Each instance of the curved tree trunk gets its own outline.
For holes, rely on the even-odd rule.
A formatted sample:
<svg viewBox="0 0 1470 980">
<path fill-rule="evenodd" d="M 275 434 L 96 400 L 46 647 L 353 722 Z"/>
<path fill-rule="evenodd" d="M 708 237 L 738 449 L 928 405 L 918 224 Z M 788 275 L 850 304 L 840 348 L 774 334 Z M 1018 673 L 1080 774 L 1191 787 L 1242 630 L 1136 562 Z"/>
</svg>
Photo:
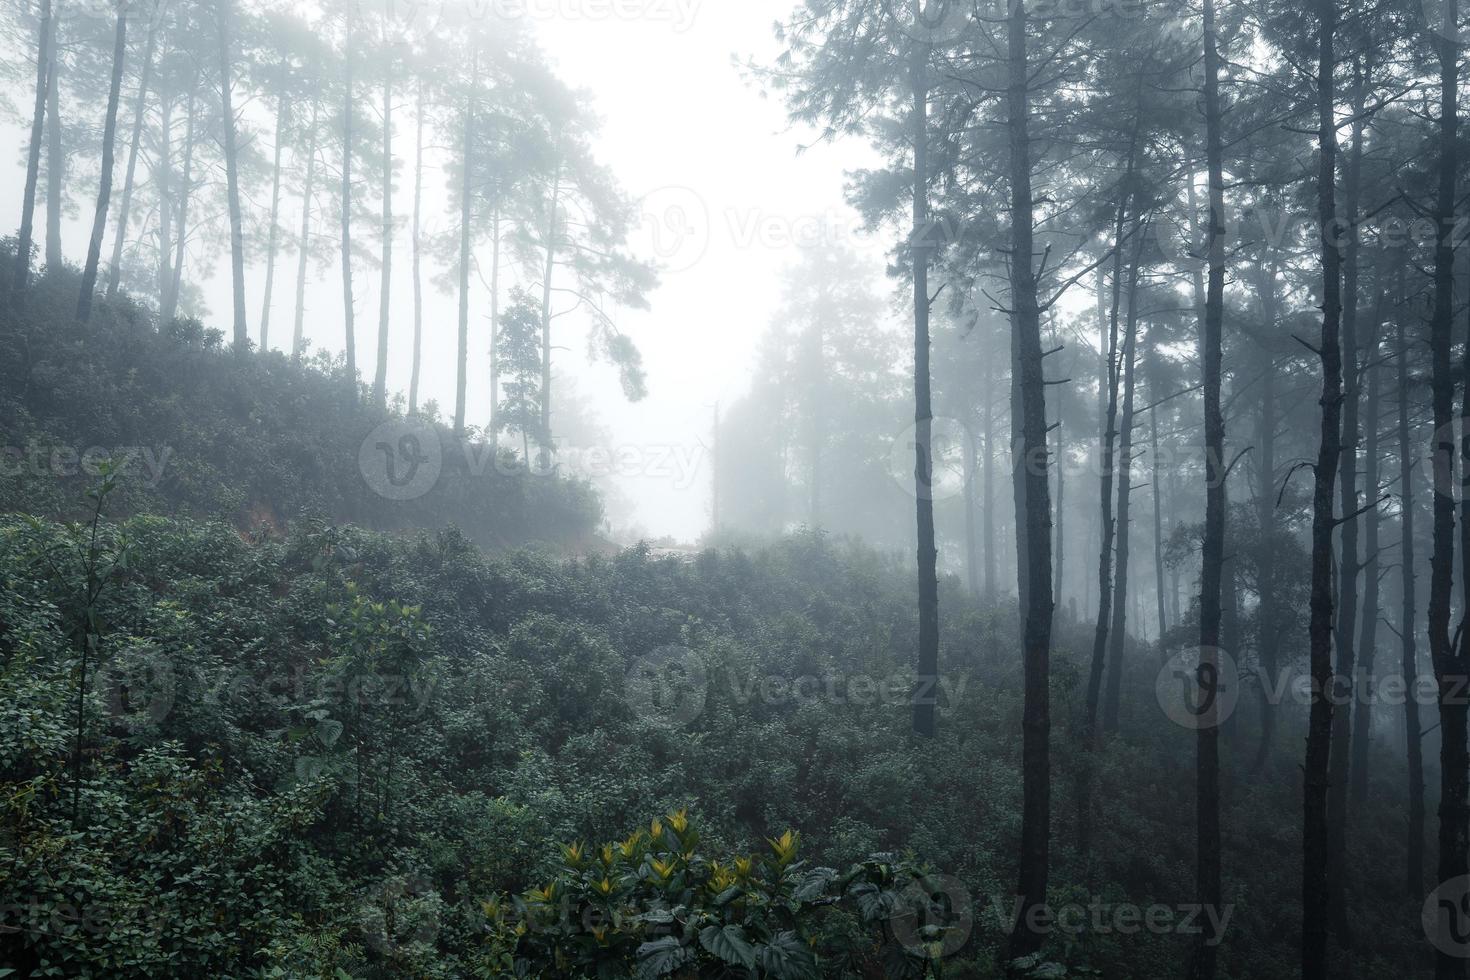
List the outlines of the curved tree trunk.
<svg viewBox="0 0 1470 980">
<path fill-rule="evenodd" d="M 52 53 L 52 70 L 49 74 L 47 86 L 47 110 L 46 133 L 47 138 L 46 235 L 45 251 L 47 271 L 58 270 L 64 265 L 62 242 L 62 221 L 64 190 L 67 163 L 63 148 L 59 98 L 59 78 L 61 74 L 61 59 L 59 55 L 55 20 L 53 22 Z"/>
<path fill-rule="evenodd" d="M 1108 335 L 1105 357 L 1106 394 L 1100 441 L 1100 485 L 1099 504 L 1101 539 L 1098 556 L 1098 583 L 1099 595 L 1087 694 L 1086 730 L 1090 737 L 1095 729 L 1105 671 L 1105 659 L 1113 610 L 1113 569 L 1116 526 L 1114 511 L 1114 487 L 1116 464 L 1117 418 L 1120 380 L 1119 339 L 1119 319 L 1122 300 L 1124 259 L 1123 241 L 1130 200 L 1135 151 L 1131 143 L 1114 226 L 1111 304 L 1108 317 Z"/>
<path fill-rule="evenodd" d="M 149 30 L 134 111 L 131 142 L 113 244 L 106 293 L 108 301 L 115 298 L 120 285 L 121 268 L 135 182 L 136 171 L 156 48 L 158 21 L 156 10 L 150 16 Z"/>
<path fill-rule="evenodd" d="M 78 320 L 85 325 L 90 318 L 112 188 L 117 116 L 126 51 L 126 5 L 120 5 L 116 23 L 111 81 L 107 113 L 104 128 L 100 186 L 78 302 Z"/>
</svg>

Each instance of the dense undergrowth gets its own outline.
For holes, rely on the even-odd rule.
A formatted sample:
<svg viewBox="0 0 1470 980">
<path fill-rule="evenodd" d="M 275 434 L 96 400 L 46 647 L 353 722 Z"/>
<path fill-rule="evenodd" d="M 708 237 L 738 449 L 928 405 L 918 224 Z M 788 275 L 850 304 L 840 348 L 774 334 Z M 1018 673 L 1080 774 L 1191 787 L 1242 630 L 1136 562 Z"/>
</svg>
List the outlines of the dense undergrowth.
<svg viewBox="0 0 1470 980">
<path fill-rule="evenodd" d="M 923 938 L 899 942 L 890 921 L 868 922 L 847 887 L 874 879 L 910 904 L 919 893 L 965 916 L 924 908 L 947 977 L 997 976 L 1019 821 L 1017 668 L 1011 614 L 979 609 L 947 583 L 943 737 L 920 745 L 908 733 L 906 672 L 913 615 L 907 575 L 873 554 L 811 534 L 755 552 L 708 552 L 689 564 L 640 552 L 564 563 L 522 551 L 488 558 L 453 531 L 404 540 L 325 524 L 251 544 L 228 526 L 141 516 L 98 532 L 11 517 L 1 529 L 0 773 L 8 933 L 0 937 L 0 963 L 42 976 L 578 976 L 566 956 L 596 939 L 582 903 L 563 907 L 550 928 L 504 911 L 606 886 L 628 916 L 593 976 L 629 976 L 660 915 L 649 875 L 678 874 L 700 900 L 672 904 L 690 951 L 652 965 L 722 975 L 699 932 L 738 925 L 754 949 L 750 911 L 718 905 L 707 883 L 752 855 L 758 867 L 789 827 L 801 832 L 800 879 L 817 873 L 824 903 L 766 928 L 767 938 L 796 935 L 826 976 L 883 976 L 885 956 L 922 966 Z M 1150 695 L 1153 664 L 1140 653 L 1121 736 L 1100 748 L 1091 855 L 1077 853 L 1076 781 L 1080 755 L 1066 751 L 1078 706 L 1079 658 L 1064 645 L 1057 653 L 1054 905 L 1183 906 L 1192 894 L 1190 733 L 1162 724 Z M 1226 787 L 1227 975 L 1264 978 L 1292 973 L 1296 786 L 1284 762 L 1279 772 Z M 1043 962 L 1114 977 L 1174 977 L 1191 937 L 1176 929 L 1120 931 L 1058 927 Z M 1378 922 L 1360 937 L 1354 976 L 1373 977 L 1413 959 L 1415 909 L 1406 908 L 1402 928 Z M 1353 895 L 1384 894 L 1397 885 L 1397 854 L 1364 866 Z M 649 818 L 686 810 L 698 843 L 656 842 Z M 90 654 L 79 783 L 74 749 L 82 649 Z M 1361 817 L 1382 840 L 1397 811 L 1372 803 Z M 600 869 L 603 842 L 632 842 L 630 854 Z"/>
</svg>

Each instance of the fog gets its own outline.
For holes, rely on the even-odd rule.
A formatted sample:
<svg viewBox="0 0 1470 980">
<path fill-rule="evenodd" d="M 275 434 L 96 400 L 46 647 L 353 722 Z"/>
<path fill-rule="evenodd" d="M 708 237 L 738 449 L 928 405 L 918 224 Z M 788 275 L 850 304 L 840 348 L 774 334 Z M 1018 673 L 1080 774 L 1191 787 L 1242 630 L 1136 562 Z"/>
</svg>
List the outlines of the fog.
<svg viewBox="0 0 1470 980">
<path fill-rule="evenodd" d="M 0 976 L 899 978 L 1467 976 L 1470 964 L 1470 263 L 1465 259 L 1467 12 L 1448 0 L 1054 2 L 1050 0 L 14 0 L 0 8 L 0 136 L 11 149 L 0 205 L 0 874 Z"/>
</svg>

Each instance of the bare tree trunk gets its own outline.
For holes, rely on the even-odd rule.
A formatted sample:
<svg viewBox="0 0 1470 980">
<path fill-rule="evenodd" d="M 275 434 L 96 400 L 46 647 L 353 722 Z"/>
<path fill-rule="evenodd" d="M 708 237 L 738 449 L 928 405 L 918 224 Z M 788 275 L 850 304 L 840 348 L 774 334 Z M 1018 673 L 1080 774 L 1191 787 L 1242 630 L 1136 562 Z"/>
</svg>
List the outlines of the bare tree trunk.
<svg viewBox="0 0 1470 980">
<path fill-rule="evenodd" d="M 149 89 L 152 75 L 158 25 L 156 10 L 150 16 L 149 30 L 134 111 L 131 143 L 113 245 L 106 292 L 106 296 L 109 301 L 115 298 L 120 285 L 121 268 L 135 182 L 136 168 L 141 142 Z"/>
<path fill-rule="evenodd" d="M 1114 512 L 1114 487 L 1116 464 L 1117 417 L 1120 379 L 1118 347 L 1119 343 L 1119 319 L 1122 300 L 1124 259 L 1123 240 L 1129 208 L 1135 152 L 1134 144 L 1130 144 L 1122 190 L 1116 213 L 1113 241 L 1113 263 L 1111 301 L 1106 349 L 1106 395 L 1100 442 L 1100 517 L 1101 539 L 1098 561 L 1098 578 L 1099 597 L 1088 686 L 1086 726 L 1089 737 L 1095 729 L 1105 671 L 1105 661 L 1112 611 L 1112 571 L 1116 526 Z"/>
<path fill-rule="evenodd" d="M 59 79 L 62 67 L 56 34 L 56 23 L 53 19 L 52 53 L 52 66 L 47 85 L 47 150 L 46 267 L 48 272 L 60 270 L 64 263 L 62 244 L 62 220 L 64 187 L 67 163 L 63 148 L 59 99 Z"/>
<path fill-rule="evenodd" d="M 541 320 L 542 368 L 540 400 L 540 453 L 542 469 L 549 472 L 551 464 L 551 451 L 552 359 L 551 336 L 553 281 L 555 266 L 558 209 L 560 205 L 561 172 L 559 162 L 554 177 L 549 204 L 545 264 L 543 271 Z"/>
<path fill-rule="evenodd" d="M 298 246 L 298 258 L 292 346 L 292 360 L 299 363 L 304 353 L 304 330 L 305 292 L 308 262 L 310 249 L 312 209 L 319 136 L 318 125 L 320 103 L 318 88 L 313 97 L 311 128 L 307 158 L 307 164 L 302 197 L 302 221 Z"/>
<path fill-rule="evenodd" d="M 1153 520 L 1154 546 L 1153 551 L 1156 592 L 1158 634 L 1161 650 L 1168 625 L 1166 602 L 1166 583 L 1163 550 L 1164 541 L 1161 472 L 1159 444 L 1158 415 L 1159 408 L 1157 404 L 1149 411 L 1150 428 L 1151 484 L 1151 494 L 1153 506 Z M 1151 383 L 1150 393 L 1153 401 L 1158 402 L 1160 386 Z M 1153 357 L 1158 358 L 1155 351 Z"/>
<path fill-rule="evenodd" d="M 1416 554 L 1414 534 L 1415 498 L 1413 480 L 1414 450 L 1411 444 L 1409 406 L 1409 351 L 1405 323 L 1409 314 L 1404 282 L 1406 259 L 1401 251 L 1398 257 L 1396 290 L 1398 307 L 1396 311 L 1398 428 L 1401 500 L 1401 585 L 1402 601 L 1400 613 L 1401 669 L 1406 683 L 1413 686 L 1420 676 L 1416 640 Z M 1405 729 L 1408 783 L 1408 815 L 1405 877 L 1405 893 L 1413 901 L 1423 893 L 1424 865 L 1425 783 L 1423 761 L 1422 730 L 1417 697 L 1405 697 Z"/>
<path fill-rule="evenodd" d="M 35 202 L 46 111 L 47 91 L 51 69 L 52 9 L 51 0 L 42 0 L 38 47 L 37 76 L 20 231 L 18 236 L 12 285 L 14 302 L 19 300 L 29 286 Z"/>
<path fill-rule="evenodd" d="M 466 412 L 468 345 L 469 285 L 469 270 L 471 258 L 472 190 L 472 176 L 474 125 L 474 99 L 467 95 L 464 110 L 462 157 L 461 205 L 458 278 L 459 297 L 458 326 L 456 400 L 454 431 L 456 436 L 463 436 Z"/>
<path fill-rule="evenodd" d="M 190 97 L 188 102 L 183 167 L 180 190 L 176 237 L 173 244 L 174 256 L 167 286 L 163 309 L 163 322 L 170 322 L 176 315 L 182 289 L 182 272 L 185 264 L 188 235 L 188 220 L 193 191 L 193 178 L 192 163 L 196 141 L 196 85 L 191 87 Z"/>
<path fill-rule="evenodd" d="M 1327 980 L 1327 943 L 1331 896 L 1330 875 L 1329 770 L 1334 721 L 1333 612 L 1333 534 L 1337 524 L 1333 500 L 1341 450 L 1343 401 L 1340 338 L 1342 302 L 1341 257 L 1337 243 L 1336 168 L 1337 149 L 1334 76 L 1335 62 L 1336 0 L 1319 0 L 1318 67 L 1319 169 L 1317 191 L 1323 285 L 1320 354 L 1323 373 L 1320 441 L 1314 476 L 1311 591 L 1309 633 L 1310 664 L 1313 683 L 1304 775 L 1302 972 L 1305 980 Z"/>
<path fill-rule="evenodd" d="M 996 555 L 997 545 L 994 496 L 994 388 L 995 370 L 993 358 L 986 358 L 983 412 L 983 435 L 984 441 L 983 478 L 984 595 L 988 604 L 995 603 L 998 579 Z"/>
<path fill-rule="evenodd" d="M 1344 377 L 1340 487 L 1342 522 L 1338 585 L 1338 606 L 1335 636 L 1337 678 L 1334 691 L 1340 705 L 1352 705 L 1357 666 L 1355 645 L 1358 626 L 1358 583 L 1361 566 L 1357 515 L 1360 505 L 1356 460 L 1360 435 L 1360 405 L 1361 373 L 1357 327 L 1359 247 L 1357 231 L 1366 91 L 1367 83 L 1360 63 L 1355 60 L 1352 135 L 1345 175 L 1343 229 L 1349 229 L 1342 250 L 1342 329 Z M 1344 947 L 1351 947 L 1351 935 L 1346 913 L 1347 832 L 1353 710 L 1349 707 L 1335 714 L 1329 766 L 1329 865 L 1338 872 L 1330 877 L 1330 913 L 1335 933 Z"/>
<path fill-rule="evenodd" d="M 78 303 L 78 321 L 85 324 L 90 318 L 112 188 L 117 116 L 126 51 L 126 15 L 127 5 L 119 5 L 116 24 L 111 82 L 106 120 L 104 128 L 100 186 Z"/>
<path fill-rule="evenodd" d="M 1364 594 L 1358 651 L 1361 675 L 1371 690 L 1374 680 L 1380 597 L 1379 569 L 1381 490 L 1379 433 L 1381 406 L 1381 373 L 1376 362 L 1381 349 L 1377 337 L 1382 324 L 1383 293 L 1381 289 L 1376 304 L 1372 338 L 1365 357 L 1367 381 L 1365 469 L 1365 490 L 1371 509 L 1365 516 L 1365 537 Z M 1366 697 L 1355 701 L 1355 717 L 1352 734 L 1351 790 L 1354 806 L 1361 806 L 1367 799 L 1367 772 L 1373 708 Z"/>
<path fill-rule="evenodd" d="M 1047 452 L 1047 421 L 1038 293 L 1034 261 L 1034 209 L 1029 118 L 1029 83 L 1026 10 L 1024 4 L 1012 4 L 1008 13 L 1007 103 L 1011 236 L 1010 272 L 1013 361 L 1019 368 L 1018 386 L 1022 432 L 1016 464 L 1024 489 L 1024 511 L 1018 513 L 1017 554 L 1026 556 L 1023 656 L 1024 669 L 1022 774 L 1023 798 L 1018 886 L 1020 920 L 1010 935 L 1010 957 L 1026 956 L 1042 947 L 1045 931 L 1034 928 L 1034 909 L 1045 905 L 1049 873 L 1050 815 L 1050 742 L 1049 677 L 1052 620 L 1051 509 Z"/>
<path fill-rule="evenodd" d="M 344 124 L 341 187 L 341 257 L 345 336 L 345 354 L 348 389 L 352 400 L 356 402 L 358 379 L 355 342 L 355 317 L 352 274 L 351 235 L 352 189 L 352 165 L 354 148 L 353 41 L 353 26 L 350 22 L 348 26 L 345 56 Z"/>
<path fill-rule="evenodd" d="M 1206 513 L 1202 550 L 1199 671 L 1200 682 L 1212 684 L 1218 676 L 1221 617 L 1221 587 L 1225 525 L 1225 432 L 1221 401 L 1225 262 L 1224 251 L 1224 201 L 1222 123 L 1219 89 L 1220 59 L 1217 48 L 1214 0 L 1203 0 L 1204 102 L 1209 199 L 1207 250 L 1208 273 L 1201 336 L 1204 405 L 1206 473 Z M 1207 701 L 1197 734 L 1197 902 L 1206 907 L 1218 907 L 1221 900 L 1221 871 L 1219 805 L 1218 720 L 1216 700 L 1212 695 Z M 1202 931 L 1196 942 L 1190 970 L 1193 980 L 1214 980 L 1219 937 Z"/>
<path fill-rule="evenodd" d="M 283 95 L 278 101 L 274 151 L 271 206 L 267 248 L 265 288 L 262 309 L 260 333 L 260 349 L 263 353 L 269 350 L 269 329 L 279 231 L 279 216 L 281 184 L 281 168 L 283 137 L 290 107 L 289 99 Z"/>
<path fill-rule="evenodd" d="M 1057 448 L 1056 453 L 1057 460 L 1056 497 L 1055 509 L 1056 515 L 1053 598 L 1054 608 L 1061 604 L 1065 570 L 1065 474 L 1066 470 L 1064 436 L 1065 430 L 1059 405 L 1056 427 Z M 1062 393 L 1058 392 L 1058 403 Z"/>
<path fill-rule="evenodd" d="M 1108 657 L 1108 673 L 1103 714 L 1104 731 L 1114 733 L 1118 731 L 1123 664 L 1125 653 L 1129 575 L 1131 491 L 1131 465 L 1134 425 L 1136 357 L 1138 326 L 1138 283 L 1141 248 L 1131 264 L 1128 306 L 1128 320 L 1122 357 L 1123 382 L 1123 404 L 1120 429 L 1120 446 L 1118 454 L 1116 580 Z M 1140 228 L 1140 244 L 1145 239 Z"/>
<path fill-rule="evenodd" d="M 421 222 L 423 182 L 423 154 L 425 91 L 424 79 L 421 75 L 417 80 L 415 172 L 412 238 L 412 264 L 414 319 L 414 327 L 409 396 L 409 414 L 417 414 L 422 356 L 423 315 L 422 264 L 422 245 Z"/>
<path fill-rule="evenodd" d="M 157 272 L 161 320 L 165 325 L 172 321 L 170 303 L 173 281 L 172 263 L 173 253 L 173 201 L 171 189 L 173 160 L 173 124 L 174 98 L 171 92 L 168 98 L 161 99 L 159 152 L 154 176 L 158 184 L 159 213 L 158 224 Z M 191 100 L 193 91 L 197 86 L 191 86 Z"/>
<path fill-rule="evenodd" d="M 933 738 L 936 731 L 936 690 L 938 685 L 939 623 L 937 567 L 933 499 L 932 413 L 930 366 L 930 305 L 928 274 L 933 255 L 928 196 L 929 123 L 928 117 L 930 45 L 915 43 L 911 53 L 910 80 L 913 102 L 913 229 L 910 243 L 913 266 L 915 445 L 915 487 L 917 526 L 918 614 L 919 626 L 916 687 L 913 703 L 913 732 L 923 738 Z"/>
<path fill-rule="evenodd" d="M 383 135 L 382 156 L 383 178 L 382 201 L 382 231 L 379 328 L 378 332 L 377 357 L 373 394 L 374 403 L 381 409 L 386 409 L 386 388 L 389 345 L 393 223 L 392 200 L 392 130 L 391 81 L 385 81 L 383 91 Z"/>
<path fill-rule="evenodd" d="M 1440 726 L 1440 791 L 1437 884 L 1443 884 L 1469 872 L 1467 830 L 1467 707 L 1459 692 L 1466 672 L 1465 653 L 1456 651 L 1450 632 L 1456 510 L 1454 480 L 1455 452 L 1452 410 L 1456 380 L 1451 363 L 1454 304 L 1454 252 L 1451 232 L 1455 222 L 1457 164 L 1458 1 L 1447 0 L 1441 5 L 1442 26 L 1433 39 L 1440 63 L 1439 161 L 1433 311 L 1430 334 L 1433 423 L 1433 546 L 1428 614 L 1429 647 L 1438 685 Z M 1441 950 L 1436 957 L 1436 978 L 1464 978 L 1467 961 Z"/>
<path fill-rule="evenodd" d="M 979 466 L 977 439 L 967 434 L 964 447 L 965 470 L 964 503 L 966 566 L 966 578 L 969 595 L 977 598 L 981 595 L 980 576 L 980 560 L 978 544 L 976 495 Z"/>
<path fill-rule="evenodd" d="M 233 323 L 235 348 L 241 352 L 247 351 L 249 345 L 245 294 L 243 221 L 240 199 L 236 126 L 232 95 L 232 60 L 230 28 L 231 6 L 232 0 L 217 0 L 219 23 L 219 53 L 222 117 L 230 230 L 233 297 Z"/>
<path fill-rule="evenodd" d="M 490 432 L 492 443 L 498 442 L 499 427 L 498 422 L 500 384 L 499 377 L 500 285 L 501 247 L 501 220 L 500 204 L 497 200 L 491 219 L 492 240 L 490 289 L 491 295 L 491 314 L 489 354 L 490 358 L 490 389 L 491 395 L 490 418 Z"/>
<path fill-rule="evenodd" d="M 1266 366 L 1261 380 L 1262 390 L 1261 412 L 1257 430 L 1257 459 L 1260 476 L 1257 488 L 1257 516 L 1260 544 L 1257 563 L 1260 597 L 1259 601 L 1257 646 L 1262 676 L 1260 680 L 1262 720 L 1261 740 L 1252 764 L 1252 773 L 1264 771 L 1275 737 L 1276 707 L 1267 694 L 1279 671 L 1280 613 L 1278 596 L 1274 581 L 1276 574 L 1276 541 L 1275 436 L 1278 422 L 1276 404 L 1277 371 L 1273 356 L 1268 349 Z M 1278 322 L 1275 269 L 1256 266 L 1255 284 L 1266 329 L 1273 332 Z"/>
</svg>

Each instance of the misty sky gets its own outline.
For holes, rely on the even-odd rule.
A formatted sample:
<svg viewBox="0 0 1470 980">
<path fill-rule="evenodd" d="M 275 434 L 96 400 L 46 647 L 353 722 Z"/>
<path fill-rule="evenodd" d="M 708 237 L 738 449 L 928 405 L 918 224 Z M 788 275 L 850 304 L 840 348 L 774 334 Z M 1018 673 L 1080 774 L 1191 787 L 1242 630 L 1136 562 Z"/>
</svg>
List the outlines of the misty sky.
<svg viewBox="0 0 1470 980">
<path fill-rule="evenodd" d="M 633 523 L 648 535 L 694 540 L 709 521 L 709 445 L 714 404 L 733 400 L 747 389 L 755 348 L 779 301 L 779 271 L 794 260 L 798 240 L 842 241 L 871 256 L 874 278 L 881 278 L 884 241 L 865 240 L 843 199 L 844 171 L 873 161 L 867 146 L 854 141 L 797 152 L 812 134 L 789 126 L 780 99 L 766 99 L 731 60 L 734 55 L 769 62 L 778 51 L 771 26 L 792 8 L 792 0 L 523 0 L 544 49 L 567 84 L 588 90 L 604 125 L 595 150 L 632 197 L 643 200 L 644 225 L 632 243 L 636 252 L 666 267 L 650 311 L 623 312 L 617 322 L 644 352 L 650 395 L 637 405 L 624 401 L 613 369 L 589 363 L 582 324 L 566 317 L 556 327 L 558 375 L 573 374 L 580 392 L 594 404 L 623 462 L 618 483 L 634 506 Z M 402 160 L 393 203 L 402 226 L 395 244 L 393 353 L 390 358 L 389 388 L 407 391 L 412 318 L 408 222 L 412 200 L 413 112 L 407 96 L 395 108 L 396 154 Z M 452 415 L 456 298 L 426 286 L 424 389 Z M 335 265 L 326 266 L 309 288 L 306 333 L 314 347 L 343 348 L 340 284 Z M 482 423 L 488 416 L 488 302 L 483 287 L 475 291 L 471 315 L 469 420 Z M 364 263 L 354 272 L 361 373 L 371 381 L 378 305 L 378 272 Z M 228 256 L 217 256 L 208 281 L 195 262 L 184 274 L 205 289 L 210 326 L 228 329 Z M 290 254 L 278 260 L 271 345 L 288 347 L 296 262 Z M 426 231 L 442 230 L 458 220 L 446 210 L 445 176 L 435 168 L 425 174 Z M 74 262 L 84 253 L 89 202 L 75 201 L 66 225 L 67 255 Z M 254 266 L 246 271 L 251 339 L 257 341 L 265 270 Z M 268 107 L 257 104 L 241 110 L 264 152 L 269 143 Z M 5 125 L 16 184 L 24 180 L 24 131 Z M 289 239 L 299 225 L 299 204 L 286 190 L 281 221 Z M 0 217 L 10 228 L 19 224 L 19 195 L 8 195 Z M 269 187 L 250 192 L 246 205 L 268 214 Z M 318 231 L 334 234 L 334 215 L 318 215 Z M 377 93 L 364 92 L 363 109 L 376 113 Z"/>
</svg>

